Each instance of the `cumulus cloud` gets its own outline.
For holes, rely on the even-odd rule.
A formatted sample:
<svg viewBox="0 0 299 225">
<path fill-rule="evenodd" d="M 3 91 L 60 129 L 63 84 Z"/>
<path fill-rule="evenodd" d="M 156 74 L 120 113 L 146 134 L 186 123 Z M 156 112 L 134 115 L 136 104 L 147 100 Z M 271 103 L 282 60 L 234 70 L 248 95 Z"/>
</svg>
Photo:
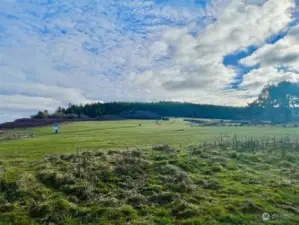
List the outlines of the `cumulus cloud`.
<svg viewBox="0 0 299 225">
<path fill-rule="evenodd" d="M 263 46 L 251 55 L 241 60 L 240 62 L 248 66 L 252 66 L 257 64 L 261 65 L 261 68 L 253 70 L 249 73 L 244 76 L 244 80 L 241 86 L 248 89 L 256 88 L 258 90 L 262 89 L 263 86 L 269 83 L 276 83 L 281 81 L 286 80 L 294 82 L 299 82 L 299 25 L 291 27 L 285 37 L 281 39 L 275 43 L 271 44 L 267 44 Z"/>
<path fill-rule="evenodd" d="M 180 28 L 171 28 L 165 31 L 162 36 L 162 40 L 169 49 L 168 57 L 172 59 L 170 70 L 172 74 L 169 77 L 169 72 L 163 72 L 160 68 L 153 72 L 155 79 L 162 84 L 162 87 L 171 91 L 176 90 L 186 90 L 191 89 L 195 91 L 202 88 L 218 90 L 228 87 L 232 83 L 236 77 L 237 73 L 234 68 L 228 67 L 223 64 L 223 58 L 227 55 L 245 49 L 250 46 L 255 46 L 264 48 L 265 41 L 273 35 L 277 34 L 285 30 L 293 19 L 291 9 L 295 8 L 295 4 L 294 0 L 290 0 L 278 1 L 274 0 L 264 1 L 233 1 L 229 4 L 218 18 L 217 22 L 210 25 L 195 38 L 190 32 L 190 28 L 186 27 Z M 298 55 L 296 47 L 284 58 L 284 60 L 295 61 Z M 292 48 L 292 42 L 287 43 L 288 48 Z M 171 69 L 176 66 L 175 70 Z"/>
<path fill-rule="evenodd" d="M 285 37 L 274 44 L 267 44 L 260 48 L 255 53 L 250 56 L 246 58 L 241 60 L 241 64 L 242 63 L 248 66 L 252 66 L 256 64 L 260 64 L 263 66 L 271 66 L 275 67 L 280 66 L 299 67 L 299 25 L 296 26 L 291 28 L 288 33 Z"/>
<path fill-rule="evenodd" d="M 24 1 L 5 0 L 1 2 L 0 15 L 0 107 L 8 119 L 7 113 L 17 115 L 29 115 L 29 111 L 43 109 L 53 110 L 60 105 L 64 106 L 70 102 L 77 104 L 93 101 L 148 101 L 169 100 L 190 101 L 200 103 L 238 105 L 244 105 L 255 96 L 263 85 L 269 82 L 285 79 L 298 81 L 298 26 L 293 25 L 298 19 L 298 3 L 294 0 L 221 0 L 199 1 L 156 1 L 152 0 L 96 1 L 67 0 L 39 1 L 34 0 Z M 222 61 L 226 55 L 246 50 L 250 45 L 258 49 L 254 53 L 239 61 L 239 64 L 227 66 Z M 240 81 L 239 87 L 231 89 L 231 84 L 237 80 L 239 66 L 249 67 L 257 64 L 261 66 L 257 69 L 251 70 Z M 265 41 L 271 37 L 282 32 L 288 33 L 285 37 L 272 44 Z"/>
<path fill-rule="evenodd" d="M 242 88 L 254 90 L 258 93 L 267 84 L 277 83 L 285 80 L 293 82 L 298 82 L 299 80 L 299 73 L 295 71 L 288 71 L 280 70 L 274 67 L 264 67 L 257 69 L 253 70 L 244 76 L 244 80 L 241 85 Z"/>
</svg>

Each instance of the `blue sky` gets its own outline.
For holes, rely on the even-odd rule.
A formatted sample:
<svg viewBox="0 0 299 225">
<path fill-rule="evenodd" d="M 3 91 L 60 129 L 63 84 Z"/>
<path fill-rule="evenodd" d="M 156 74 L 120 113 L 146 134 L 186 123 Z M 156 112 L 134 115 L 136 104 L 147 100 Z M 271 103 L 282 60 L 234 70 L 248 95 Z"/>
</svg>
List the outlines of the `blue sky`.
<svg viewBox="0 0 299 225">
<path fill-rule="evenodd" d="M 299 0 L 293 0 L 121 0 L 5 0 L 1 0 L 0 15 L 0 122 L 28 116 L 41 109 L 53 111 L 59 106 L 65 106 L 69 103 L 77 104 L 98 101 L 155 101 L 164 100 L 227 105 L 245 105 L 257 96 L 262 87 L 268 83 L 274 83 L 283 80 L 299 82 Z"/>
</svg>

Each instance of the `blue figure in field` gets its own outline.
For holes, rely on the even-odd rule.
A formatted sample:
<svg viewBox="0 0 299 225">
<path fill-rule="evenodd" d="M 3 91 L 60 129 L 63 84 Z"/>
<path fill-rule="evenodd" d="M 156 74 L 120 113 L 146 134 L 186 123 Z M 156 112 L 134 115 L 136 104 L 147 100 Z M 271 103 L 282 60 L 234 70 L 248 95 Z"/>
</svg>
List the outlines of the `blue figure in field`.
<svg viewBox="0 0 299 225">
<path fill-rule="evenodd" d="M 58 124 L 54 124 L 54 132 L 56 135 L 59 131 L 59 127 Z"/>
</svg>

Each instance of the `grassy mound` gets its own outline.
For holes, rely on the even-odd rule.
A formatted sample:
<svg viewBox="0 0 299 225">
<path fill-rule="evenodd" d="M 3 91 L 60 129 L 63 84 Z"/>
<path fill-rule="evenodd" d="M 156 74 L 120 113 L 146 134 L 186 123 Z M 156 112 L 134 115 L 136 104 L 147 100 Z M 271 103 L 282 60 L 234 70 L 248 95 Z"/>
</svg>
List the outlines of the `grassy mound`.
<svg viewBox="0 0 299 225">
<path fill-rule="evenodd" d="M 86 151 L 75 154 L 49 155 L 41 162 L 34 164 L 31 171 L 20 174 L 16 181 L 7 181 L 5 174 L 5 168 L 0 167 L 0 224 L 137 224 L 191 224 L 217 224 L 238 225 L 242 224 L 255 225 L 264 223 L 269 224 L 299 224 L 299 144 L 287 139 L 239 139 L 235 137 L 231 142 L 225 142 L 221 140 L 196 146 L 191 146 L 187 149 L 179 151 L 168 145 L 155 145 L 152 150 L 134 150 Z M 266 221 L 263 217 L 266 213 L 270 215 L 270 219 Z"/>
</svg>

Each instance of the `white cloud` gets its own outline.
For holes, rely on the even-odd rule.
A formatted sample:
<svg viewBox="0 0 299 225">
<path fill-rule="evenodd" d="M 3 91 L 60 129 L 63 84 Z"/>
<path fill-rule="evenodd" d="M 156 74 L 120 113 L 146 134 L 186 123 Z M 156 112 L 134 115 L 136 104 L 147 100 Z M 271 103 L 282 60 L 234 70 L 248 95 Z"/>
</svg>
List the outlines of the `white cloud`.
<svg viewBox="0 0 299 225">
<path fill-rule="evenodd" d="M 274 44 L 267 44 L 260 48 L 255 53 L 250 56 L 246 58 L 241 60 L 241 64 L 242 63 L 248 66 L 252 66 L 257 64 L 261 64 L 263 66 L 271 66 L 275 67 L 280 66 L 299 67 L 299 24 L 289 30 L 288 35 Z"/>
<path fill-rule="evenodd" d="M 232 68 L 226 67 L 223 63 L 224 56 L 245 49 L 251 45 L 262 46 L 269 37 L 284 30 L 292 20 L 292 14 L 291 10 L 296 6 L 294 0 L 286 0 L 282 1 L 270 0 L 261 4 L 256 4 L 261 2 L 252 2 L 236 0 L 231 2 L 225 9 L 222 14 L 218 17 L 218 21 L 212 24 L 197 37 L 191 36 L 189 27 L 177 28 L 171 28 L 165 31 L 162 36 L 162 40 L 165 44 L 171 50 L 168 56 L 171 58 L 171 63 L 166 65 L 164 69 L 159 68 L 151 69 L 151 79 L 161 84 L 159 88 L 165 88 L 171 91 L 175 90 L 180 91 L 182 95 L 187 94 L 182 91 L 190 90 L 197 91 L 202 88 L 209 89 L 220 90 L 229 86 L 234 80 L 237 72 Z M 149 79 L 144 79 L 147 84 Z"/>
<path fill-rule="evenodd" d="M 264 43 L 265 39 L 281 31 L 286 28 L 288 24 L 292 19 L 291 9 L 295 7 L 295 0 L 284 0 L 280 1 L 274 0 L 269 0 L 262 5 L 248 4 L 250 2 L 246 0 L 235 0 L 226 8 L 216 23 L 211 25 L 206 31 L 204 37 L 198 36 L 199 43 L 199 47 L 203 46 L 203 49 L 209 48 L 209 55 L 221 57 L 227 54 L 232 53 L 238 50 L 246 48 L 251 45 L 256 45 L 258 46 Z"/>
<path fill-rule="evenodd" d="M 241 85 L 243 88 L 261 90 L 264 85 L 271 83 L 276 83 L 280 81 L 286 80 L 294 82 L 299 82 L 299 25 L 290 28 L 290 29 L 285 37 L 273 44 L 267 44 L 262 47 L 255 52 L 250 56 L 241 60 L 240 62 L 247 66 L 252 66 L 257 64 L 261 65 L 261 68 L 253 70 L 251 72 L 244 76 L 244 80 Z"/>
<path fill-rule="evenodd" d="M 288 23 L 293 20 L 291 10 L 295 8 L 295 0 L 231 0 L 214 0 L 205 5 L 197 5 L 192 1 L 166 1 L 161 5 L 152 0 L 144 1 L 137 0 L 109 1 L 54 0 L 50 1 L 14 1 L 6 0 L 1 3 L 0 12 L 0 82 L 1 108 L 19 110 L 16 106 L 20 103 L 20 108 L 33 109 L 55 108 L 68 102 L 83 103 L 94 100 L 119 101 L 181 100 L 213 104 L 228 104 L 239 105 L 246 104 L 252 95 L 256 95 L 261 85 L 271 81 L 288 77 L 291 81 L 297 79 L 295 57 L 288 58 L 292 71 L 277 71 L 277 60 L 282 60 L 281 55 L 295 54 L 298 38 L 296 29 L 290 30 L 288 36 L 273 45 L 265 45 L 265 40 L 271 36 L 287 29 Z M 261 48 L 252 55 L 241 61 L 245 65 L 261 63 L 262 67 L 247 74 L 241 87 L 250 89 L 225 91 L 236 78 L 237 69 L 223 65 L 223 56 L 245 49 L 251 45 Z M 272 79 L 268 73 L 275 74 Z M 256 80 L 260 85 L 253 85 Z"/>
<path fill-rule="evenodd" d="M 193 95 L 190 93 L 188 97 L 176 97 L 169 99 L 172 101 L 191 102 L 203 104 L 210 104 L 212 103 L 218 105 L 243 106 L 251 102 L 256 98 L 252 97 L 247 97 L 252 94 L 251 92 L 247 91 L 218 91 L 216 92 L 202 91 Z"/>
<path fill-rule="evenodd" d="M 265 85 L 269 84 L 276 83 L 283 81 L 299 82 L 299 73 L 297 72 L 278 70 L 277 68 L 273 67 L 261 67 L 263 68 L 253 70 L 249 73 L 244 76 L 244 80 L 241 85 L 241 87 L 247 89 L 256 91 L 256 95 Z"/>
<path fill-rule="evenodd" d="M 56 100 L 50 98 L 38 97 L 33 97 L 21 95 L 0 95 L 0 108 L 3 109 L 10 109 L 31 110 L 38 110 L 47 109 L 53 111 L 57 108 L 56 107 L 60 102 Z"/>
<path fill-rule="evenodd" d="M 55 99 L 59 101 L 62 106 L 66 106 L 68 103 L 79 104 L 81 103 L 84 104 L 92 102 L 86 98 L 82 93 L 83 92 L 79 89 L 70 88 L 66 88 L 55 86 L 51 86 L 42 84 L 26 83 L 11 83 L 1 82 L 0 84 L 0 88 L 2 92 L 4 92 L 16 95 L 21 95 L 35 97 L 41 97 Z M 99 101 L 101 102 L 101 100 L 97 100 Z"/>
</svg>

